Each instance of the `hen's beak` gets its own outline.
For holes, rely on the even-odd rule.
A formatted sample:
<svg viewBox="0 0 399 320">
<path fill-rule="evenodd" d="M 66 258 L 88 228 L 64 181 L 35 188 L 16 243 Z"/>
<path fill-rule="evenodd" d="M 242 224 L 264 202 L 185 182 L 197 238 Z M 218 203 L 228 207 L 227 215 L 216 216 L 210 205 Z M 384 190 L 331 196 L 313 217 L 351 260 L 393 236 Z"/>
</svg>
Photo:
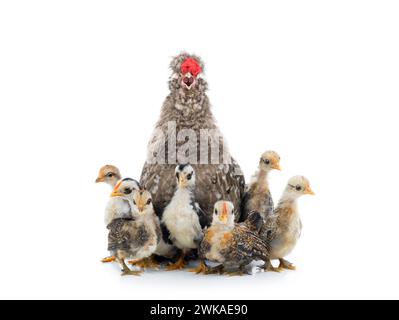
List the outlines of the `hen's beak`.
<svg viewBox="0 0 399 320">
<path fill-rule="evenodd" d="M 306 192 L 305 193 L 309 195 L 315 195 L 314 191 L 312 190 L 310 186 L 309 185 L 306 189 Z"/>
<path fill-rule="evenodd" d="M 195 82 L 195 78 L 191 75 L 191 73 L 187 72 L 189 73 L 186 73 L 183 77 L 183 83 L 187 89 L 190 89 L 194 83 Z"/>
<path fill-rule="evenodd" d="M 122 196 L 124 195 L 120 192 L 115 190 L 111 193 L 111 197 L 115 197 Z"/>
<path fill-rule="evenodd" d="M 224 223 L 226 223 L 228 219 L 228 215 L 227 204 L 228 203 L 224 202 L 223 205 L 220 217 L 220 221 Z"/>
</svg>

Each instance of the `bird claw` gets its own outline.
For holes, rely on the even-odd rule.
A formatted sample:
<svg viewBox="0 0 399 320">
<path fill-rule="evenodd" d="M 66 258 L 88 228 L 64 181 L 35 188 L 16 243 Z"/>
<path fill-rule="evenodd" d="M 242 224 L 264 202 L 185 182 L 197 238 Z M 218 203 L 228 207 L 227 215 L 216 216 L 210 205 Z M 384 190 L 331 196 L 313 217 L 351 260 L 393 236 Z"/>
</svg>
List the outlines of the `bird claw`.
<svg viewBox="0 0 399 320">
<path fill-rule="evenodd" d="M 192 272 L 198 274 L 204 273 L 202 274 L 208 274 L 209 269 L 203 261 L 201 261 L 198 267 L 193 269 L 189 269 L 189 272 Z"/>
<path fill-rule="evenodd" d="M 108 263 L 113 262 L 117 259 L 116 258 L 115 256 L 111 256 L 109 257 L 104 258 L 100 261 L 103 263 Z"/>
<path fill-rule="evenodd" d="M 125 270 L 124 272 L 123 270 L 121 276 L 141 276 L 143 272 L 144 271 L 139 271 Z"/>
<path fill-rule="evenodd" d="M 236 271 L 234 272 L 226 272 L 224 273 L 230 277 L 237 276 L 243 276 L 246 274 L 242 271 Z"/>
<path fill-rule="evenodd" d="M 153 258 L 145 258 L 147 259 L 137 260 L 132 260 L 128 261 L 129 264 L 140 267 L 146 269 L 154 269 L 158 270 L 160 265 L 158 264 L 160 263 L 156 262 Z"/>
<path fill-rule="evenodd" d="M 286 260 L 282 259 L 280 259 L 280 264 L 278 268 L 278 269 L 285 270 L 283 269 L 294 271 L 296 270 L 296 267 L 291 263 Z"/>
<path fill-rule="evenodd" d="M 176 263 L 168 265 L 166 268 L 167 271 L 181 270 L 184 269 L 187 263 L 185 262 L 184 258 L 180 258 Z"/>
<path fill-rule="evenodd" d="M 284 271 L 284 269 L 279 267 L 276 268 L 271 265 L 266 268 L 265 269 L 266 272 L 273 272 L 280 273 Z"/>
</svg>

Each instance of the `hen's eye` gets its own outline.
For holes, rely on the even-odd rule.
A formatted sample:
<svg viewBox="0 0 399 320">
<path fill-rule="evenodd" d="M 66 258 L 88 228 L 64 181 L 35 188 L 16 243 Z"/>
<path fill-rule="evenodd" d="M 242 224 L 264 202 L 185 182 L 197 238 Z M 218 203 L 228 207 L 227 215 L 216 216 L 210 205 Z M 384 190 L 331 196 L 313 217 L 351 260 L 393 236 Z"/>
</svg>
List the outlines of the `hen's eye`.
<svg viewBox="0 0 399 320">
<path fill-rule="evenodd" d="M 191 180 L 192 176 L 192 173 L 191 173 L 187 175 L 187 180 Z"/>
<path fill-rule="evenodd" d="M 152 200 L 150 199 L 147 200 L 147 205 L 151 204 Z"/>
<path fill-rule="evenodd" d="M 123 192 L 125 194 L 130 194 L 132 191 L 133 190 L 129 188 L 125 188 Z"/>
<path fill-rule="evenodd" d="M 301 191 L 302 189 L 303 188 L 299 185 L 297 185 L 296 188 L 297 191 Z"/>
</svg>

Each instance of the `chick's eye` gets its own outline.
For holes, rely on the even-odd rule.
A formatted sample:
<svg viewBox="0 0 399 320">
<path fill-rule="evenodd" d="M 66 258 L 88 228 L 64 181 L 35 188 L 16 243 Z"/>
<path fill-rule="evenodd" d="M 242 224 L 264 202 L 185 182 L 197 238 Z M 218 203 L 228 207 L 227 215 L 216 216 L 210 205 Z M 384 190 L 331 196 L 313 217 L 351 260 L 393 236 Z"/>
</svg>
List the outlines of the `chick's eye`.
<svg viewBox="0 0 399 320">
<path fill-rule="evenodd" d="M 192 176 L 192 173 L 191 173 L 187 175 L 187 180 L 191 180 Z"/>
<path fill-rule="evenodd" d="M 215 208 L 214 212 L 217 216 L 218 213 L 218 210 L 216 209 Z"/>
<path fill-rule="evenodd" d="M 136 201 L 134 200 L 133 199 L 133 204 L 136 205 Z"/>
<path fill-rule="evenodd" d="M 264 163 L 268 165 L 270 164 L 270 160 L 269 159 L 265 159 L 267 160 L 264 160 Z"/>
<path fill-rule="evenodd" d="M 111 177 L 115 174 L 112 173 L 109 173 L 105 176 L 110 177 Z"/>
<path fill-rule="evenodd" d="M 301 191 L 302 189 L 303 188 L 299 185 L 297 185 L 296 188 L 297 191 Z"/>
<path fill-rule="evenodd" d="M 176 178 L 179 179 L 179 173 L 176 173 Z"/>
<path fill-rule="evenodd" d="M 147 205 L 151 204 L 152 200 L 150 199 L 147 200 Z"/>
</svg>

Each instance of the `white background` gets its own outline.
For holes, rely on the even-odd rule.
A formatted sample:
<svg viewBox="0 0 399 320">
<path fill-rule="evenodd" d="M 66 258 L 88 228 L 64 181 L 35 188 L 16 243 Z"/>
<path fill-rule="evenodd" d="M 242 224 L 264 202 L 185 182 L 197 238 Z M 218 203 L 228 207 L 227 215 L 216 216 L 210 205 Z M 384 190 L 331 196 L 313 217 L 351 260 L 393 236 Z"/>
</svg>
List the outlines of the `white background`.
<svg viewBox="0 0 399 320">
<path fill-rule="evenodd" d="M 0 298 L 74 298 L 185 299 L 364 298 L 399 298 L 398 249 L 399 240 L 398 177 L 399 37 L 399 5 L 396 1 L 142 1 L 2 1 L 0 5 L 0 135 L 1 143 Z M 299 203 L 304 225 L 303 236 L 290 258 L 298 267 L 298 271 L 281 274 L 265 273 L 244 277 L 196 276 L 187 272 L 149 272 L 140 278 L 121 278 L 117 265 L 102 265 L 99 260 L 107 254 L 103 210 L 109 194 L 108 186 L 93 184 L 99 167 L 108 163 L 117 165 L 125 176 L 139 177 L 146 153 L 146 145 L 166 95 L 170 58 L 183 50 L 196 53 L 204 59 L 213 111 L 234 155 L 248 179 L 255 169 L 261 153 L 270 148 L 281 154 L 283 171 L 271 173 L 271 188 L 276 201 L 290 175 L 303 174 L 309 178 L 318 196 L 301 198 Z"/>
</svg>

